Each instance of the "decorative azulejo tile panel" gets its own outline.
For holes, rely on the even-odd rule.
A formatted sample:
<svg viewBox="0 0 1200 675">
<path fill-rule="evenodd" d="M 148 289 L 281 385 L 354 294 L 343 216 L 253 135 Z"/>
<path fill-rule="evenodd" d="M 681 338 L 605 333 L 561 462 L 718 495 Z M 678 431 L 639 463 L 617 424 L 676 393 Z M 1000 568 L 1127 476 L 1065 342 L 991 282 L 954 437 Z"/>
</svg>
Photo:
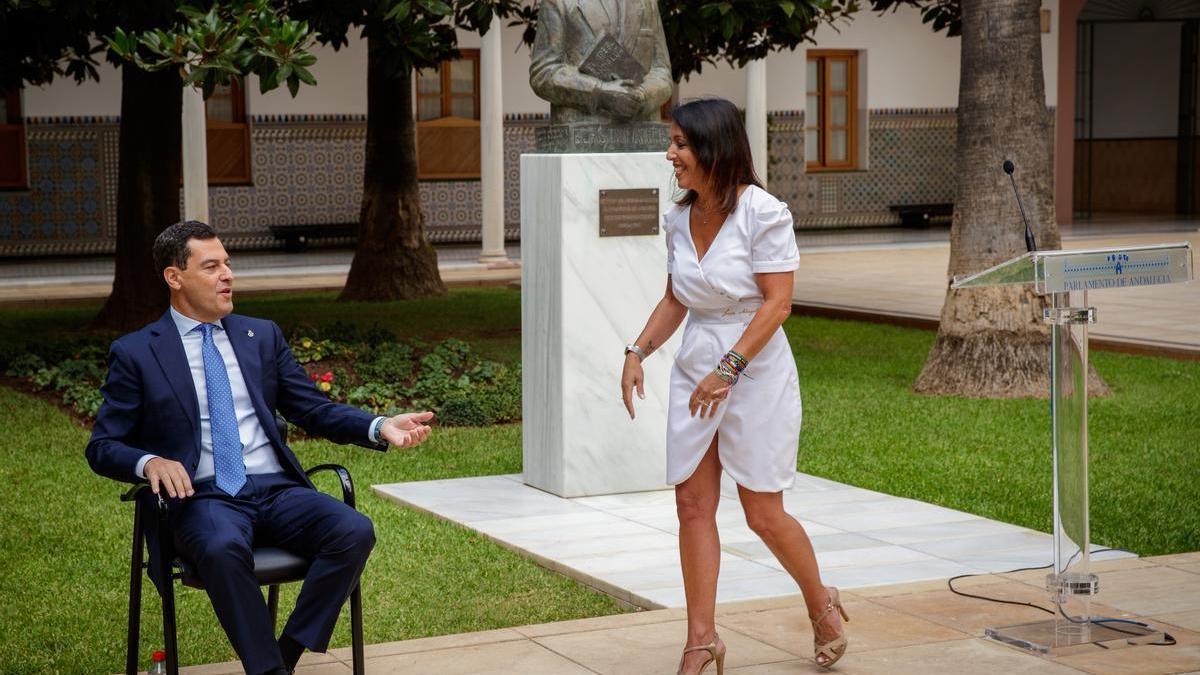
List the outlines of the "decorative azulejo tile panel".
<svg viewBox="0 0 1200 675">
<path fill-rule="evenodd" d="M 891 205 L 953 202 L 955 193 L 954 154 L 956 123 L 953 109 L 872 111 L 869 117 L 869 157 L 866 169 L 839 173 L 805 173 L 803 113 L 774 115 L 771 121 L 770 152 L 771 189 L 790 205 L 799 228 L 884 225 L 899 224 L 899 218 L 888 209 Z"/>
<path fill-rule="evenodd" d="M 88 121 L 84 123 L 51 124 L 35 123 L 31 120 L 27 127 L 26 145 L 29 180 L 28 190 L 0 192 L 0 255 L 39 255 L 63 253 L 96 253 L 111 249 L 111 236 L 108 230 L 110 203 L 106 167 L 105 138 L 110 124 L 102 121 Z M 111 191 L 115 203 L 115 180 Z"/>
<path fill-rule="evenodd" d="M 251 131 L 252 186 L 223 186 L 210 188 L 210 217 L 217 228 L 238 248 L 273 246 L 276 242 L 269 233 L 269 226 L 291 224 L 336 224 L 357 222 L 361 201 L 366 131 L 365 124 L 353 122 L 283 123 L 271 121 L 255 124 Z"/>
<path fill-rule="evenodd" d="M 807 174 L 804 169 L 803 112 L 775 112 L 770 119 L 770 189 L 791 206 L 798 227 L 817 227 L 891 224 L 899 221 L 888 209 L 891 204 L 951 202 L 954 194 L 953 162 L 955 127 L 953 110 L 873 111 L 870 116 L 868 170 L 842 173 Z M 353 223 L 359 218 L 366 126 L 362 116 L 256 117 L 251 124 L 252 185 L 210 187 L 210 216 L 232 248 L 264 248 L 278 245 L 268 232 L 271 225 Z M 57 118 L 28 121 L 30 189 L 17 192 L 0 192 L 0 256 L 112 252 L 115 243 L 118 120 Z M 481 198 L 479 181 L 422 181 L 420 191 L 428 236 L 435 242 L 478 242 L 480 237 Z M 545 115 L 510 115 L 504 125 L 505 236 L 515 240 L 519 235 L 519 156 L 534 149 L 534 130 L 547 122 Z"/>
</svg>

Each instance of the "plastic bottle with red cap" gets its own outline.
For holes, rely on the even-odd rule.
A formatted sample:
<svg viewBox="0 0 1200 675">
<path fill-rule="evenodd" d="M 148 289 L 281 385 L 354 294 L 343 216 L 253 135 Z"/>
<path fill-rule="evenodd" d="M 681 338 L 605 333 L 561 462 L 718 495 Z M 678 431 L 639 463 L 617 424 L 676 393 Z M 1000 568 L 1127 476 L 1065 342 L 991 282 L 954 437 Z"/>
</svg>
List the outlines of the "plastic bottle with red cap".
<svg viewBox="0 0 1200 675">
<path fill-rule="evenodd" d="M 159 650 L 152 653 L 152 662 L 150 667 L 147 672 L 147 675 L 166 675 L 167 671 L 165 661 L 166 655 L 164 651 Z"/>
</svg>

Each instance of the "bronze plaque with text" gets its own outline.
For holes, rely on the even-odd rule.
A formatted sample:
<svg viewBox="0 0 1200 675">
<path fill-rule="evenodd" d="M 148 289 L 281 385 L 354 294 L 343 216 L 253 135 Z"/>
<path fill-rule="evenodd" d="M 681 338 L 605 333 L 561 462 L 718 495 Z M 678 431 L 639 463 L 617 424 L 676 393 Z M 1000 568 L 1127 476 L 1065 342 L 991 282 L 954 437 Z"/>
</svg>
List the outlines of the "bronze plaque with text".
<svg viewBox="0 0 1200 675">
<path fill-rule="evenodd" d="M 655 188 L 648 189 L 611 189 L 599 191 L 599 233 L 600 237 L 651 235 L 657 235 L 659 231 L 659 190 Z"/>
</svg>

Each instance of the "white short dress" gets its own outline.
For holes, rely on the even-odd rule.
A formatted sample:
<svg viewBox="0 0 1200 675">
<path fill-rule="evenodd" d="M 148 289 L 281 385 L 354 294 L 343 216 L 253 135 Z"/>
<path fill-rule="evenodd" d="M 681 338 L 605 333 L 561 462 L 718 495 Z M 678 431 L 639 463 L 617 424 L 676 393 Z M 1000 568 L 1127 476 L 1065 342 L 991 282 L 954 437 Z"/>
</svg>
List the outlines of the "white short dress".
<svg viewBox="0 0 1200 675">
<path fill-rule="evenodd" d="M 762 351 L 753 359 L 713 418 L 690 417 L 688 402 L 697 384 L 714 369 L 721 357 L 737 343 L 763 301 L 754 274 L 797 270 L 799 259 L 792 218 L 787 206 L 759 187 L 746 187 L 702 260 L 698 258 L 689 225 L 690 207 L 674 206 L 663 215 L 668 267 L 675 297 L 689 309 L 682 341 L 671 374 L 667 437 L 667 482 L 675 485 L 690 477 L 703 457 L 715 433 L 719 435 L 719 457 L 726 472 L 742 487 L 759 492 L 776 492 L 790 487 L 794 481 L 802 410 L 795 359 L 781 327 Z"/>
</svg>

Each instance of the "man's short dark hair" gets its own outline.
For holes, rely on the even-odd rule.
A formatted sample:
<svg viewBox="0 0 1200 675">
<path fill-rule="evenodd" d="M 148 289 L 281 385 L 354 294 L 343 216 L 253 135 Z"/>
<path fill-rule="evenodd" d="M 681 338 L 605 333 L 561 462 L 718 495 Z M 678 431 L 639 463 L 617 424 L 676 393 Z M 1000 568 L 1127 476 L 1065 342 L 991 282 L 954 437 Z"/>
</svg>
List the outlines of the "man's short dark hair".
<svg viewBox="0 0 1200 675">
<path fill-rule="evenodd" d="M 180 269 L 186 269 L 187 261 L 190 256 L 188 241 L 192 239 L 207 240 L 217 236 L 216 231 L 208 224 L 193 220 L 177 222 L 163 230 L 157 237 L 153 246 L 153 256 L 157 272 L 160 276 L 167 267 L 174 266 Z"/>
</svg>

